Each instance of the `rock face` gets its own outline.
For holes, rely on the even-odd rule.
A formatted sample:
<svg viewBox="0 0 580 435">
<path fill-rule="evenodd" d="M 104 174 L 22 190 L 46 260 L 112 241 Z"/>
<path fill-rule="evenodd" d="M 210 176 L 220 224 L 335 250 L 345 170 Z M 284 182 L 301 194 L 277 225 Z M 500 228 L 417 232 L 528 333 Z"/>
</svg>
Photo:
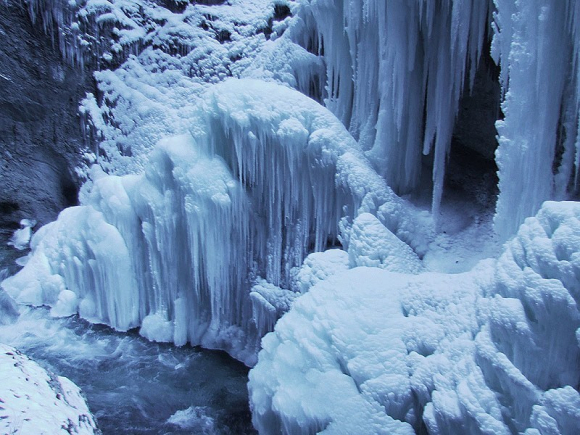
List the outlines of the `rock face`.
<svg viewBox="0 0 580 435">
<path fill-rule="evenodd" d="M 91 434 L 100 433 L 92 416 L 77 386 L 68 379 L 49 373 L 27 357 L 11 347 L 0 344 L 0 433 L 45 434 Z"/>
<path fill-rule="evenodd" d="M 0 114 L 0 211 L 0 269 L 8 263 L 12 264 L 14 254 L 3 255 L 7 240 L 23 218 L 33 218 L 41 225 L 54 219 L 61 208 L 77 203 L 77 180 L 73 169 L 78 163 L 83 140 L 78 115 L 78 103 L 91 79 L 91 73 L 75 70 L 62 62 L 58 49 L 44 32 L 39 21 L 33 27 L 22 2 L 14 0 L 0 2 Z"/>
</svg>

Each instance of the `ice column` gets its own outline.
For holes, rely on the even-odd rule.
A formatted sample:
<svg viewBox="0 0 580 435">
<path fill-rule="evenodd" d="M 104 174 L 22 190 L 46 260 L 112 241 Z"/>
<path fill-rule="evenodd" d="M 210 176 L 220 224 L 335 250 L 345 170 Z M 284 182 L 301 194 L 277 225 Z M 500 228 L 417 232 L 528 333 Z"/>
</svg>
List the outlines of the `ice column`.
<svg viewBox="0 0 580 435">
<path fill-rule="evenodd" d="M 505 239 L 513 235 L 526 217 L 534 215 L 546 199 L 564 199 L 569 190 L 577 191 L 579 158 L 578 121 L 579 111 L 578 72 L 580 2 L 572 0 L 535 0 L 531 1 L 495 0 L 497 12 L 494 16 L 494 28 L 493 55 L 501 66 L 501 81 L 503 96 L 502 108 L 506 118 L 498 122 L 499 146 L 496 155 L 499 171 L 499 194 L 495 222 L 498 233 Z"/>
</svg>

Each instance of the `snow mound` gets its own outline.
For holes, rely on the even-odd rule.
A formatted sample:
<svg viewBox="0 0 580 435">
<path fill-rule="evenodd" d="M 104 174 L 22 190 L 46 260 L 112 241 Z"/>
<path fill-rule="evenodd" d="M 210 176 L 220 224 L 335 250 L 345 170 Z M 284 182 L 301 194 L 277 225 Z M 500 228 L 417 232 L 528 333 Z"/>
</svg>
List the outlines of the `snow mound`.
<svg viewBox="0 0 580 435">
<path fill-rule="evenodd" d="M 349 258 L 351 267 L 363 266 L 372 267 L 377 267 L 395 272 L 406 273 L 419 273 L 423 268 L 421 261 L 413 250 L 393 234 L 380 222 L 378 218 L 369 213 L 361 213 L 354 221 L 349 240 Z"/>
<path fill-rule="evenodd" d="M 349 254 L 341 249 L 331 249 L 326 251 L 317 253 L 313 253 L 307 256 L 302 265 L 297 271 L 293 283 L 293 288 L 301 293 L 305 293 L 313 286 L 319 282 L 324 280 L 335 274 L 350 269 Z"/>
<path fill-rule="evenodd" d="M 431 433 L 550 433 L 573 434 L 580 430 L 578 412 L 580 373 L 580 315 L 577 304 L 580 286 L 580 203 L 546 203 L 536 217 L 527 219 L 500 259 L 483 261 L 470 272 L 452 275 L 429 273 L 413 275 L 361 267 L 337 274 L 317 283 L 293 304 L 289 312 L 278 321 L 274 331 L 264 337 L 257 364 L 250 372 L 249 387 L 254 426 L 262 433 L 410 433 L 427 429 Z"/>
<path fill-rule="evenodd" d="M 79 388 L 67 378 L 56 376 L 48 372 L 14 348 L 0 344 L 0 432 L 4 433 L 49 434 L 91 434 L 101 433 L 97 430 L 94 419 L 87 406 Z"/>
</svg>

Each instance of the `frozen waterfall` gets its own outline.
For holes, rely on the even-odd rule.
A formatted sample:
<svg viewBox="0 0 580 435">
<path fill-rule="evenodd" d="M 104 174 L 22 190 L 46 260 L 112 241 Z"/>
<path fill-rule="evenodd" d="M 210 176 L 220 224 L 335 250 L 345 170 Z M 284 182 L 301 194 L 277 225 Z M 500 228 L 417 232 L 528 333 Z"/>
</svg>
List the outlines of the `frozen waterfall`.
<svg viewBox="0 0 580 435">
<path fill-rule="evenodd" d="M 63 210 L 58 219 L 33 235 L 26 267 L 1 283 L 2 289 L 21 304 L 49 305 L 53 316 L 79 315 L 122 331 L 138 328 L 147 339 L 222 349 L 251 366 L 249 386 L 254 426 L 262 433 L 523 433 L 527 435 L 580 433 L 580 205 L 563 200 L 577 199 L 580 158 L 580 0 L 230 0 L 219 5 L 175 0 L 25 0 L 34 23 L 41 23 L 70 63 L 95 66 L 96 89 L 81 102 L 81 118 L 91 150 L 86 150 L 80 206 Z M 444 195 L 445 175 L 461 100 L 472 88 L 480 61 L 490 62 L 486 47 L 500 71 L 501 98 L 496 96 L 499 192 L 492 231 L 493 206 L 468 216 L 464 190 L 450 213 Z M 429 183 L 431 212 L 411 204 Z M 455 273 L 434 272 L 453 255 Z M 497 243 L 495 250 L 487 248 L 485 236 Z"/>
<path fill-rule="evenodd" d="M 267 300 L 248 296 L 254 280 L 262 276 L 268 283 L 290 289 L 292 269 L 301 265 L 307 254 L 341 242 L 347 247 L 352 217 L 360 211 L 374 213 L 384 222 L 378 224 L 421 252 L 430 236 L 429 219 L 414 212 L 412 206 L 396 196 L 369 166 L 353 138 L 329 111 L 298 92 L 279 85 L 250 80 L 230 80 L 209 89 L 197 120 L 192 120 L 192 134 L 164 140 L 153 151 L 142 175 L 107 176 L 94 169 L 94 183 L 84 205 L 63 211 L 57 221 L 42 228 L 32 239 L 33 251 L 26 267 L 17 275 L 3 282 L 2 287 L 20 303 L 52 305 L 54 315 L 68 315 L 75 312 L 92 321 L 103 322 L 123 331 L 141 325 L 141 334 L 153 340 L 200 344 L 207 348 L 222 348 L 251 365 L 261 336 L 266 331 L 255 321 Z M 266 321 L 272 325 L 281 312 Z M 413 249 L 401 242 L 414 256 Z"/>
<path fill-rule="evenodd" d="M 488 28 L 491 0 L 450 1 L 422 1 L 341 0 L 336 2 L 325 0 L 304 0 L 302 13 L 311 33 L 297 34 L 296 39 L 304 45 L 317 47 L 325 60 L 327 81 L 325 104 L 342 120 L 364 149 L 377 170 L 397 193 L 409 193 L 418 187 L 422 169 L 422 155 L 432 155 L 433 198 L 432 202 L 433 214 L 437 216 L 442 194 L 446 160 L 449 152 L 453 128 L 460 98 L 465 82 L 472 84 Z"/>
<path fill-rule="evenodd" d="M 496 155 L 499 171 L 499 185 L 500 193 L 497 205 L 496 229 L 505 240 L 512 235 L 525 218 L 537 212 L 543 201 L 551 199 L 565 200 L 570 193 L 578 193 L 578 172 L 580 168 L 580 137 L 579 133 L 580 87 L 578 62 L 580 51 L 580 3 L 573 0 L 520 2 L 495 0 L 497 8 L 494 21 L 495 33 L 492 53 L 501 67 L 501 81 L 504 97 L 502 108 L 506 118 L 498 122 L 499 145 Z"/>
</svg>

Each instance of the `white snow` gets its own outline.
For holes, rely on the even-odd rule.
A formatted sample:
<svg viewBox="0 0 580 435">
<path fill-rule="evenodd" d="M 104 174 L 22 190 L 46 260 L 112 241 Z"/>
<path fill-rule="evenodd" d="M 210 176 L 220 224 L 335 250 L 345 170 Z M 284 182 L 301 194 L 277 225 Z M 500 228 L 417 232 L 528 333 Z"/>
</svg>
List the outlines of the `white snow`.
<svg viewBox="0 0 580 435">
<path fill-rule="evenodd" d="M 47 435 L 58 434 L 94 434 L 98 433 L 94 419 L 87 406 L 79 388 L 67 378 L 56 376 L 48 372 L 17 350 L 4 344 L 0 344 L 0 431 L 7 434 L 12 433 Z"/>
</svg>

